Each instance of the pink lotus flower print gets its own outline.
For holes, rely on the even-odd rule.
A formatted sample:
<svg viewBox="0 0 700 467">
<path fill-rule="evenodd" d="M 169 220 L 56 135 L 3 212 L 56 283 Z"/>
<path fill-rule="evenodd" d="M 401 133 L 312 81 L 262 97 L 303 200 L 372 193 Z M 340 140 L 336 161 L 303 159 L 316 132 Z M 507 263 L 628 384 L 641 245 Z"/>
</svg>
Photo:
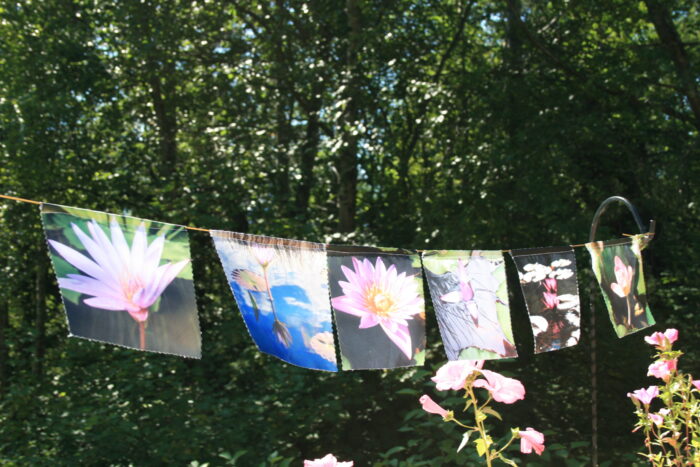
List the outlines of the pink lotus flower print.
<svg viewBox="0 0 700 467">
<path fill-rule="evenodd" d="M 160 265 L 165 241 L 164 235 L 159 236 L 149 244 L 144 223 L 140 224 L 136 230 L 130 248 L 118 223 L 113 218 L 110 223 L 111 240 L 94 219 L 86 224 L 89 236 L 75 224 L 71 223 L 71 228 L 91 257 L 88 257 L 72 248 L 54 240 L 48 241 L 59 255 L 84 274 L 70 274 L 66 277 L 57 279 L 61 288 L 92 296 L 84 300 L 85 304 L 95 308 L 117 311 L 126 311 L 139 325 L 139 340 L 141 349 L 145 349 L 145 324 L 149 316 L 149 309 L 158 299 L 168 286 L 188 264 L 189 260 Z"/>
<path fill-rule="evenodd" d="M 418 289 L 419 283 L 412 277 L 403 272 L 399 274 L 394 264 L 387 269 L 381 257 L 377 257 L 374 265 L 367 259 L 360 260 L 352 257 L 353 269 L 344 266 L 340 266 L 347 280 L 338 282 L 344 295 L 332 298 L 332 305 L 337 310 L 360 318 L 359 329 L 365 329 L 379 325 L 389 338 L 410 360 L 413 356 L 413 349 L 407 321 L 423 312 L 423 299 Z"/>
<path fill-rule="evenodd" d="M 632 285 L 632 281 L 634 274 L 634 269 L 630 266 L 625 265 L 619 256 L 615 256 L 614 261 L 614 272 L 617 282 L 611 283 L 610 287 L 613 292 L 620 297 L 624 298 L 630 293 Z"/>
</svg>

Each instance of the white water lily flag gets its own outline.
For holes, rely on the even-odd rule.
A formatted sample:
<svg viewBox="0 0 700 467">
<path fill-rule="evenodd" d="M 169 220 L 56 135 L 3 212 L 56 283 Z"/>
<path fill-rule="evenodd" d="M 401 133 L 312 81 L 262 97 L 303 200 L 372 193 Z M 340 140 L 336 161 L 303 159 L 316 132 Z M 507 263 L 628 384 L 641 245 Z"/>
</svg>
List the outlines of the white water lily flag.
<svg viewBox="0 0 700 467">
<path fill-rule="evenodd" d="M 274 356 L 294 365 L 318 370 L 337 371 L 336 354 L 332 326 L 332 318 L 328 296 L 328 284 L 325 245 L 316 243 L 222 231 L 210 231 L 211 235 L 238 307 L 250 334 L 260 351 Z"/>
<path fill-rule="evenodd" d="M 519 280 L 526 304 L 534 336 L 535 353 L 539 353 L 577 345 L 580 335 L 580 304 L 577 279 L 575 254 L 571 247 L 553 247 L 516 250 L 510 252 L 518 271 Z"/>
<path fill-rule="evenodd" d="M 41 216 L 48 244 L 49 252 L 59 285 L 71 336 L 137 349 L 197 358 L 201 358 L 201 341 L 193 282 L 188 235 L 184 227 L 125 216 L 49 204 L 41 204 Z"/>
</svg>

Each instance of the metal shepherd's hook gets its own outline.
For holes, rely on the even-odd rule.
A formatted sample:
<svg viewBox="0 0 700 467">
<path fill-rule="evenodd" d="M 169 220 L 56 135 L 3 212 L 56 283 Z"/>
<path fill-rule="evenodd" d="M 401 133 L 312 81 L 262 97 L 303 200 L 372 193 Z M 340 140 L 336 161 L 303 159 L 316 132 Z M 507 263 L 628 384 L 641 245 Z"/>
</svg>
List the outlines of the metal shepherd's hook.
<svg viewBox="0 0 700 467">
<path fill-rule="evenodd" d="M 597 368 L 595 318 L 595 300 L 591 298 L 590 303 L 590 315 L 589 324 L 590 328 L 591 356 L 591 389 L 592 411 L 592 466 L 598 466 L 598 444 L 597 427 L 598 423 L 597 412 L 597 375 L 596 377 Z M 655 228 L 655 221 L 650 219 L 649 230 L 645 229 L 638 212 L 634 205 L 624 197 L 618 196 L 611 196 L 602 202 L 595 212 L 591 226 L 589 238 L 589 242 L 595 241 L 595 236 L 597 231 L 600 218 L 610 204 L 617 202 L 624 204 L 628 209 L 632 215 L 639 229 L 640 233 L 649 233 L 653 235 Z M 595 283 L 592 283 L 591 291 L 595 289 Z"/>
</svg>

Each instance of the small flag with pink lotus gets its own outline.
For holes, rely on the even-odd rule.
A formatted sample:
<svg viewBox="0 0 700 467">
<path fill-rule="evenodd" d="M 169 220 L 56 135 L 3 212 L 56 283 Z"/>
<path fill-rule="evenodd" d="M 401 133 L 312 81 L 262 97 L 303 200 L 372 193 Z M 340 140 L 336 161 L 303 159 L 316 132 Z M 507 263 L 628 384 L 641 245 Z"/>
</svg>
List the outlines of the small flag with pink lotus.
<svg viewBox="0 0 700 467">
<path fill-rule="evenodd" d="M 517 250 L 512 250 L 511 254 L 518 270 L 519 280 L 528 311 L 534 338 L 535 354 L 577 345 L 580 335 L 580 303 L 577 284 L 575 255 L 572 247 L 552 247 Z"/>
<path fill-rule="evenodd" d="M 504 259 L 501 251 L 467 250 L 442 250 L 423 252 L 423 264 L 436 316 L 448 360 L 479 360 L 517 357 L 511 325 Z"/>
<path fill-rule="evenodd" d="M 628 238 L 606 241 L 599 241 L 586 244 L 587 249 L 591 255 L 594 274 L 598 280 L 610 317 L 619 338 L 653 325 L 655 321 L 647 304 L 646 289 L 643 273 L 641 250 L 646 246 L 649 238 L 645 235 L 636 235 Z"/>
<path fill-rule="evenodd" d="M 196 358 L 201 358 L 201 341 L 193 282 L 188 235 L 184 227 L 125 216 L 49 204 L 41 204 L 41 214 L 50 254 L 65 308 L 71 336 L 109 343 L 131 348 Z"/>
<path fill-rule="evenodd" d="M 259 350 L 295 365 L 316 370 L 337 371 L 336 354 L 332 326 L 332 316 L 329 303 L 326 255 L 324 244 L 222 231 L 210 231 L 211 235 L 235 299 L 248 330 Z"/>
<path fill-rule="evenodd" d="M 404 250 L 331 245 L 327 246 L 331 302 L 334 310 L 341 352 L 342 369 L 346 370 L 365 369 L 385 369 L 423 365 L 425 354 L 425 317 L 420 258 L 417 253 Z"/>
</svg>

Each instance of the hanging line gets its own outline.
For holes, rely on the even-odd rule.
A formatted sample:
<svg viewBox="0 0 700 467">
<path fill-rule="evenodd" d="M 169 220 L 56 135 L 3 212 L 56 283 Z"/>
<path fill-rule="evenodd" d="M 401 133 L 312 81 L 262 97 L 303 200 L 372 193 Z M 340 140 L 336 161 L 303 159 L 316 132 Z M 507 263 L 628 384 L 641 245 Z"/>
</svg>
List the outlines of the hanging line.
<svg viewBox="0 0 700 467">
<path fill-rule="evenodd" d="M 3 198 L 16 201 L 34 204 L 38 205 L 45 204 L 44 202 L 33 200 L 23 198 L 0 194 L 0 198 Z M 202 228 L 190 226 L 175 224 L 186 229 L 191 230 L 207 232 L 211 232 L 211 229 Z M 583 243 L 579 244 L 567 245 L 572 248 L 576 248 L 585 247 L 588 243 Z M 426 250 L 420 249 L 415 249 L 416 252 L 421 253 L 428 251 L 433 251 L 437 249 Z M 648 236 L 654 236 L 655 232 L 648 232 L 639 235 Z M 503 253 L 509 253 L 512 251 L 509 249 L 505 249 L 503 250 L 499 250 Z M 630 234 L 622 234 L 626 237 L 630 237 L 635 236 Z M 389 252 L 385 252 L 381 254 L 392 254 Z"/>
</svg>

